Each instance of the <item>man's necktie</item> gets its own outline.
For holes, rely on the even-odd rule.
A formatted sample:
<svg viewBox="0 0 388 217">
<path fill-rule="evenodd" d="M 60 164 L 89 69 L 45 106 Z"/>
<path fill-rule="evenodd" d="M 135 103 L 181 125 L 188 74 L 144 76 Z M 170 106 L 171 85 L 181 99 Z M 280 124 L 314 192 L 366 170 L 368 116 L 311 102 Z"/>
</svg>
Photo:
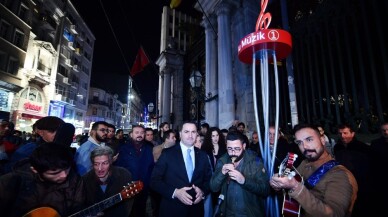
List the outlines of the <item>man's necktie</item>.
<svg viewBox="0 0 388 217">
<path fill-rule="evenodd" d="M 189 180 L 190 182 L 192 177 L 193 171 L 193 162 L 191 156 L 191 149 L 187 149 L 186 165 L 186 169 Z"/>
</svg>

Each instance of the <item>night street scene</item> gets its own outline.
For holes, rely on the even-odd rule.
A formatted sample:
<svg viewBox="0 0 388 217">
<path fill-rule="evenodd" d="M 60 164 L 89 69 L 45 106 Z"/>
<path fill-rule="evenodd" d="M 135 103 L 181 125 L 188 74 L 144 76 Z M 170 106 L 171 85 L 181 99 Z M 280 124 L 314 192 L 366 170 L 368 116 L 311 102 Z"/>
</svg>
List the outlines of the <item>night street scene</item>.
<svg viewBox="0 0 388 217">
<path fill-rule="evenodd" d="M 385 211 L 382 195 L 388 194 L 388 189 L 374 184 L 380 183 L 383 160 L 388 154 L 388 99 L 384 100 L 384 91 L 388 93 L 388 43 L 383 33 L 388 24 L 384 14 L 388 9 L 388 1 L 364 0 L 90 0 L 0 0 L 0 215 L 7 217 L 62 217 L 69 216 L 142 217 L 299 217 L 334 216 L 350 217 L 379 216 Z"/>
</svg>

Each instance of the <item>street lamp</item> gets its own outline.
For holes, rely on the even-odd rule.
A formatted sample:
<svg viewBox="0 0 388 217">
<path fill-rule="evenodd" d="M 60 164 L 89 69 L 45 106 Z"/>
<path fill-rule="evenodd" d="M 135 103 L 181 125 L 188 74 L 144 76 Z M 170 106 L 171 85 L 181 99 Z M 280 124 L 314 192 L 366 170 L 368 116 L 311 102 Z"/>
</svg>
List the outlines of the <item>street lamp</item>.
<svg viewBox="0 0 388 217">
<path fill-rule="evenodd" d="M 149 103 L 147 107 L 148 109 L 148 117 L 149 117 L 147 121 L 153 124 L 153 122 L 151 114 L 153 111 L 155 107 L 153 103 L 151 103 L 153 102 Z"/>
<path fill-rule="evenodd" d="M 132 99 L 135 97 L 130 93 L 129 92 L 128 99 L 127 107 L 128 121 L 128 129 L 131 125 L 131 113 L 132 105 L 131 107 L 132 102 Z"/>
<path fill-rule="evenodd" d="M 197 120 L 197 124 L 198 130 L 200 126 L 199 113 L 199 101 L 200 89 L 202 80 L 202 76 L 200 72 L 197 70 L 196 70 L 192 72 L 189 79 L 191 86 L 195 91 L 196 93 L 196 110 Z"/>
<path fill-rule="evenodd" d="M 148 111 L 149 113 L 153 112 L 154 106 L 154 104 L 152 102 L 148 104 Z"/>
</svg>

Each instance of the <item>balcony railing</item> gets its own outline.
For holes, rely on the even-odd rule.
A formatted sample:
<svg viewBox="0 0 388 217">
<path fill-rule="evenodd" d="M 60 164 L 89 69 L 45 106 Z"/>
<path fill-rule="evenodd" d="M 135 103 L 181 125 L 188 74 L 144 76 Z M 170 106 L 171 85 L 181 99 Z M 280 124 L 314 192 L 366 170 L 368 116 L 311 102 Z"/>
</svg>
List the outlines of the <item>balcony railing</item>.
<svg viewBox="0 0 388 217">
<path fill-rule="evenodd" d="M 41 25 L 40 25 L 43 29 L 47 29 L 54 30 L 56 29 L 57 23 L 55 19 L 50 16 L 49 16 L 45 14 L 43 16 L 43 13 L 40 17 Z"/>
<path fill-rule="evenodd" d="M 40 71 L 40 74 L 49 76 L 50 74 L 51 76 L 51 68 L 50 68 L 46 66 L 40 62 L 39 61 L 37 69 Z"/>
<path fill-rule="evenodd" d="M 75 48 L 75 50 L 74 51 L 76 55 L 80 56 L 81 54 L 81 48 Z"/>
<path fill-rule="evenodd" d="M 90 101 L 89 99 L 89 104 L 94 104 L 101 105 L 109 107 L 109 103 L 108 103 L 104 101 L 97 100 L 91 99 Z"/>
</svg>

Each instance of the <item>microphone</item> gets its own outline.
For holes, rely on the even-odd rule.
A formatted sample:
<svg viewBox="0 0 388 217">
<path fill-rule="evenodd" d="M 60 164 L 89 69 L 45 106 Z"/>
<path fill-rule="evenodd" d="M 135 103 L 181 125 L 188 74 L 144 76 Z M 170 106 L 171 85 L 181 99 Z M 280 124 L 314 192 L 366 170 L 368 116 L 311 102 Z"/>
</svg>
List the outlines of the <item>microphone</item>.
<svg viewBox="0 0 388 217">
<path fill-rule="evenodd" d="M 213 216 L 214 217 L 216 217 L 219 211 L 219 208 L 221 204 L 224 199 L 224 195 L 222 194 L 220 194 L 218 198 L 218 201 L 216 206 L 215 209 Z"/>
</svg>

